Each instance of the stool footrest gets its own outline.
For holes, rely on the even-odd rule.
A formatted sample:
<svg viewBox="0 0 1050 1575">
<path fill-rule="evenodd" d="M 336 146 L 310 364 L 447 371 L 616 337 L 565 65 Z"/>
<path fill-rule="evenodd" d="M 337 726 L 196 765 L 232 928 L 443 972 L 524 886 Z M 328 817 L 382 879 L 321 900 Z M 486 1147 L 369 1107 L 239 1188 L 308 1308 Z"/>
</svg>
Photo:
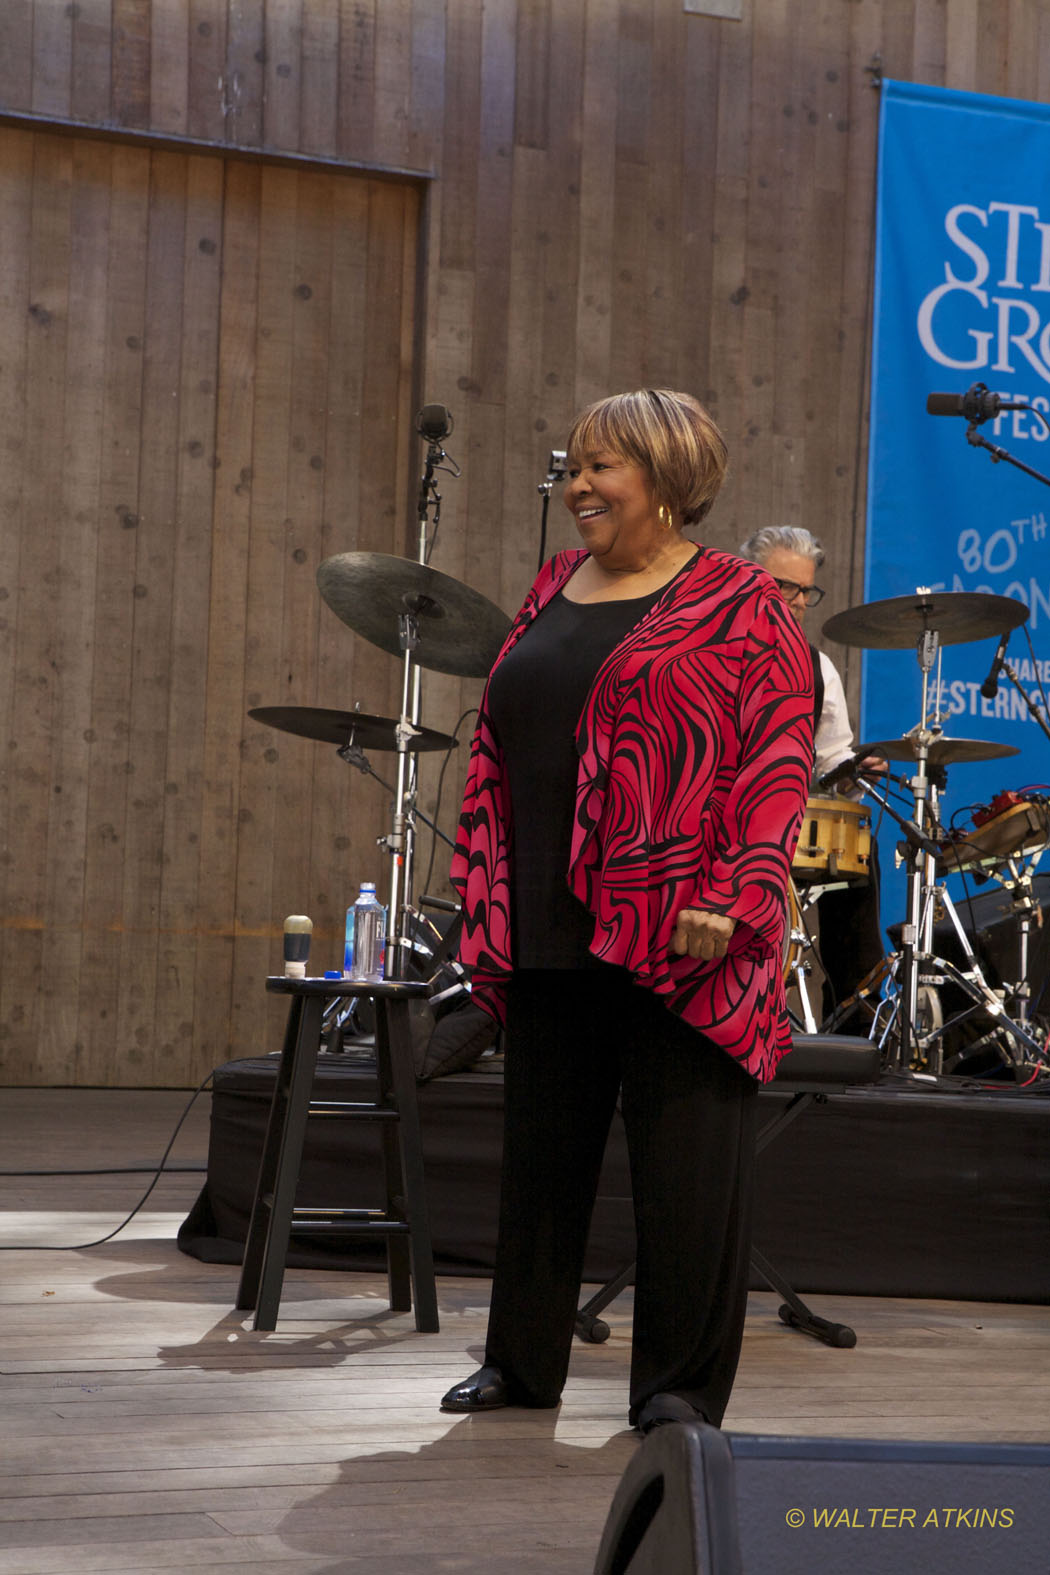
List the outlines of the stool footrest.
<svg viewBox="0 0 1050 1575">
<path fill-rule="evenodd" d="M 403 1214 L 394 1214 L 385 1209 L 346 1208 L 335 1206 L 313 1205 L 304 1205 L 293 1208 L 292 1215 L 293 1219 L 301 1219 L 313 1217 L 365 1222 L 369 1220 L 380 1222 L 387 1219 L 396 1219 L 403 1218 Z"/>
<path fill-rule="evenodd" d="M 324 1101 L 311 1101 L 307 1113 L 310 1117 L 319 1116 L 330 1116 L 361 1119 L 388 1120 L 395 1121 L 399 1119 L 399 1112 L 390 1106 L 364 1102 Z"/>
<path fill-rule="evenodd" d="M 349 1220 L 326 1215 L 315 1217 L 308 1215 L 300 1216 L 297 1211 L 293 1216 L 290 1230 L 318 1232 L 329 1230 L 344 1233 L 349 1236 L 376 1233 L 405 1235 L 410 1234 L 411 1227 L 407 1221 L 390 1218 L 363 1220 Z"/>
</svg>

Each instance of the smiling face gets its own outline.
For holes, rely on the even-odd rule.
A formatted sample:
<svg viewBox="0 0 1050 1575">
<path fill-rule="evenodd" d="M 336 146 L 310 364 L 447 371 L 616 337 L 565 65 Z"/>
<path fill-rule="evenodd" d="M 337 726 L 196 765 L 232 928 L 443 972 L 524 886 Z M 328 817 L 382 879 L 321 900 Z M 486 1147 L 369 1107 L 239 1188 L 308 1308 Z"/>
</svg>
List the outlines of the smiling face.
<svg viewBox="0 0 1050 1575">
<path fill-rule="evenodd" d="M 562 497 L 573 516 L 585 547 L 602 567 L 613 572 L 643 568 L 660 544 L 664 533 L 648 473 L 640 466 L 604 447 L 592 452 L 570 456 L 568 478 Z"/>
</svg>

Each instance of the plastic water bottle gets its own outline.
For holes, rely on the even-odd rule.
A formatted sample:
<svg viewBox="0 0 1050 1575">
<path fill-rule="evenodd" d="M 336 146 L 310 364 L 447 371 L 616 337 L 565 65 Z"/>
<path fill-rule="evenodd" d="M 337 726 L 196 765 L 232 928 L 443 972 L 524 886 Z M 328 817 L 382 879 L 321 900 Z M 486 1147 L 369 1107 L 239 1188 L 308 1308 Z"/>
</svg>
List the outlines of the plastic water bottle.
<svg viewBox="0 0 1050 1575">
<path fill-rule="evenodd" d="M 343 975 L 348 979 L 381 982 L 384 977 L 386 930 L 386 910 L 377 900 L 375 883 L 363 882 L 356 902 L 347 910 Z"/>
</svg>

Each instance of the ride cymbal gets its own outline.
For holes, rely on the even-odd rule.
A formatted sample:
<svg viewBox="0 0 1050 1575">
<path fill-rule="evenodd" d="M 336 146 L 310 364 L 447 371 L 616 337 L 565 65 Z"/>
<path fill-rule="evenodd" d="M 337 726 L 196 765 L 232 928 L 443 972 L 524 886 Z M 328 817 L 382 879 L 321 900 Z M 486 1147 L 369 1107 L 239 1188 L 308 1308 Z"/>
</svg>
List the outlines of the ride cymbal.
<svg viewBox="0 0 1050 1575">
<path fill-rule="evenodd" d="M 963 643 L 1001 634 L 1022 624 L 1028 617 L 1028 607 L 1012 598 L 985 593 L 957 592 L 933 592 L 921 595 L 917 592 L 911 595 L 885 599 L 847 609 L 825 621 L 822 632 L 827 638 L 846 645 L 875 649 L 908 648 L 915 645 L 926 631 L 936 631 L 942 645 Z"/>
<path fill-rule="evenodd" d="M 413 657 L 422 668 L 465 677 L 487 677 L 510 627 L 510 618 L 484 596 L 453 578 L 418 562 L 380 553 L 348 552 L 324 560 L 317 570 L 317 583 L 324 600 L 342 621 L 373 644 L 393 655 L 400 655 L 399 617 L 408 610 L 417 613 L 419 638 Z"/>
<path fill-rule="evenodd" d="M 247 714 L 255 720 L 295 735 L 344 747 L 352 743 L 366 750 L 393 751 L 397 749 L 397 720 L 357 712 L 323 708 L 279 706 L 253 709 Z M 408 749 L 415 752 L 443 750 L 458 746 L 458 740 L 431 729 L 421 728 L 409 739 Z"/>
<path fill-rule="evenodd" d="M 928 763 L 937 766 L 975 762 L 1009 757 L 1020 753 L 1019 748 L 990 741 L 956 738 L 941 736 L 931 742 L 928 753 Z M 861 745 L 856 750 L 857 756 L 876 755 L 894 761 L 914 763 L 918 757 L 915 744 L 909 736 Z"/>
</svg>

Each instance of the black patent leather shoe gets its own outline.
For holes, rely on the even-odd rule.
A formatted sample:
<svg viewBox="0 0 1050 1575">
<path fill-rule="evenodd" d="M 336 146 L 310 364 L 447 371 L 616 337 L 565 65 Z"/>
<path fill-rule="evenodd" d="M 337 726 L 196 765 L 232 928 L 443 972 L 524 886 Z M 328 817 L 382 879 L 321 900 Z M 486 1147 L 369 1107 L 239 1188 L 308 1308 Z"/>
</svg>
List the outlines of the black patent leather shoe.
<svg viewBox="0 0 1050 1575">
<path fill-rule="evenodd" d="M 636 1429 L 644 1435 L 661 1426 L 679 1422 L 706 1422 L 705 1414 L 680 1396 L 670 1393 L 661 1392 L 652 1396 L 639 1411 L 635 1425 Z"/>
<path fill-rule="evenodd" d="M 441 1410 L 452 1412 L 471 1412 L 492 1410 L 502 1408 L 511 1403 L 508 1386 L 500 1369 L 495 1366 L 484 1366 L 448 1391 L 441 1400 Z"/>
</svg>

